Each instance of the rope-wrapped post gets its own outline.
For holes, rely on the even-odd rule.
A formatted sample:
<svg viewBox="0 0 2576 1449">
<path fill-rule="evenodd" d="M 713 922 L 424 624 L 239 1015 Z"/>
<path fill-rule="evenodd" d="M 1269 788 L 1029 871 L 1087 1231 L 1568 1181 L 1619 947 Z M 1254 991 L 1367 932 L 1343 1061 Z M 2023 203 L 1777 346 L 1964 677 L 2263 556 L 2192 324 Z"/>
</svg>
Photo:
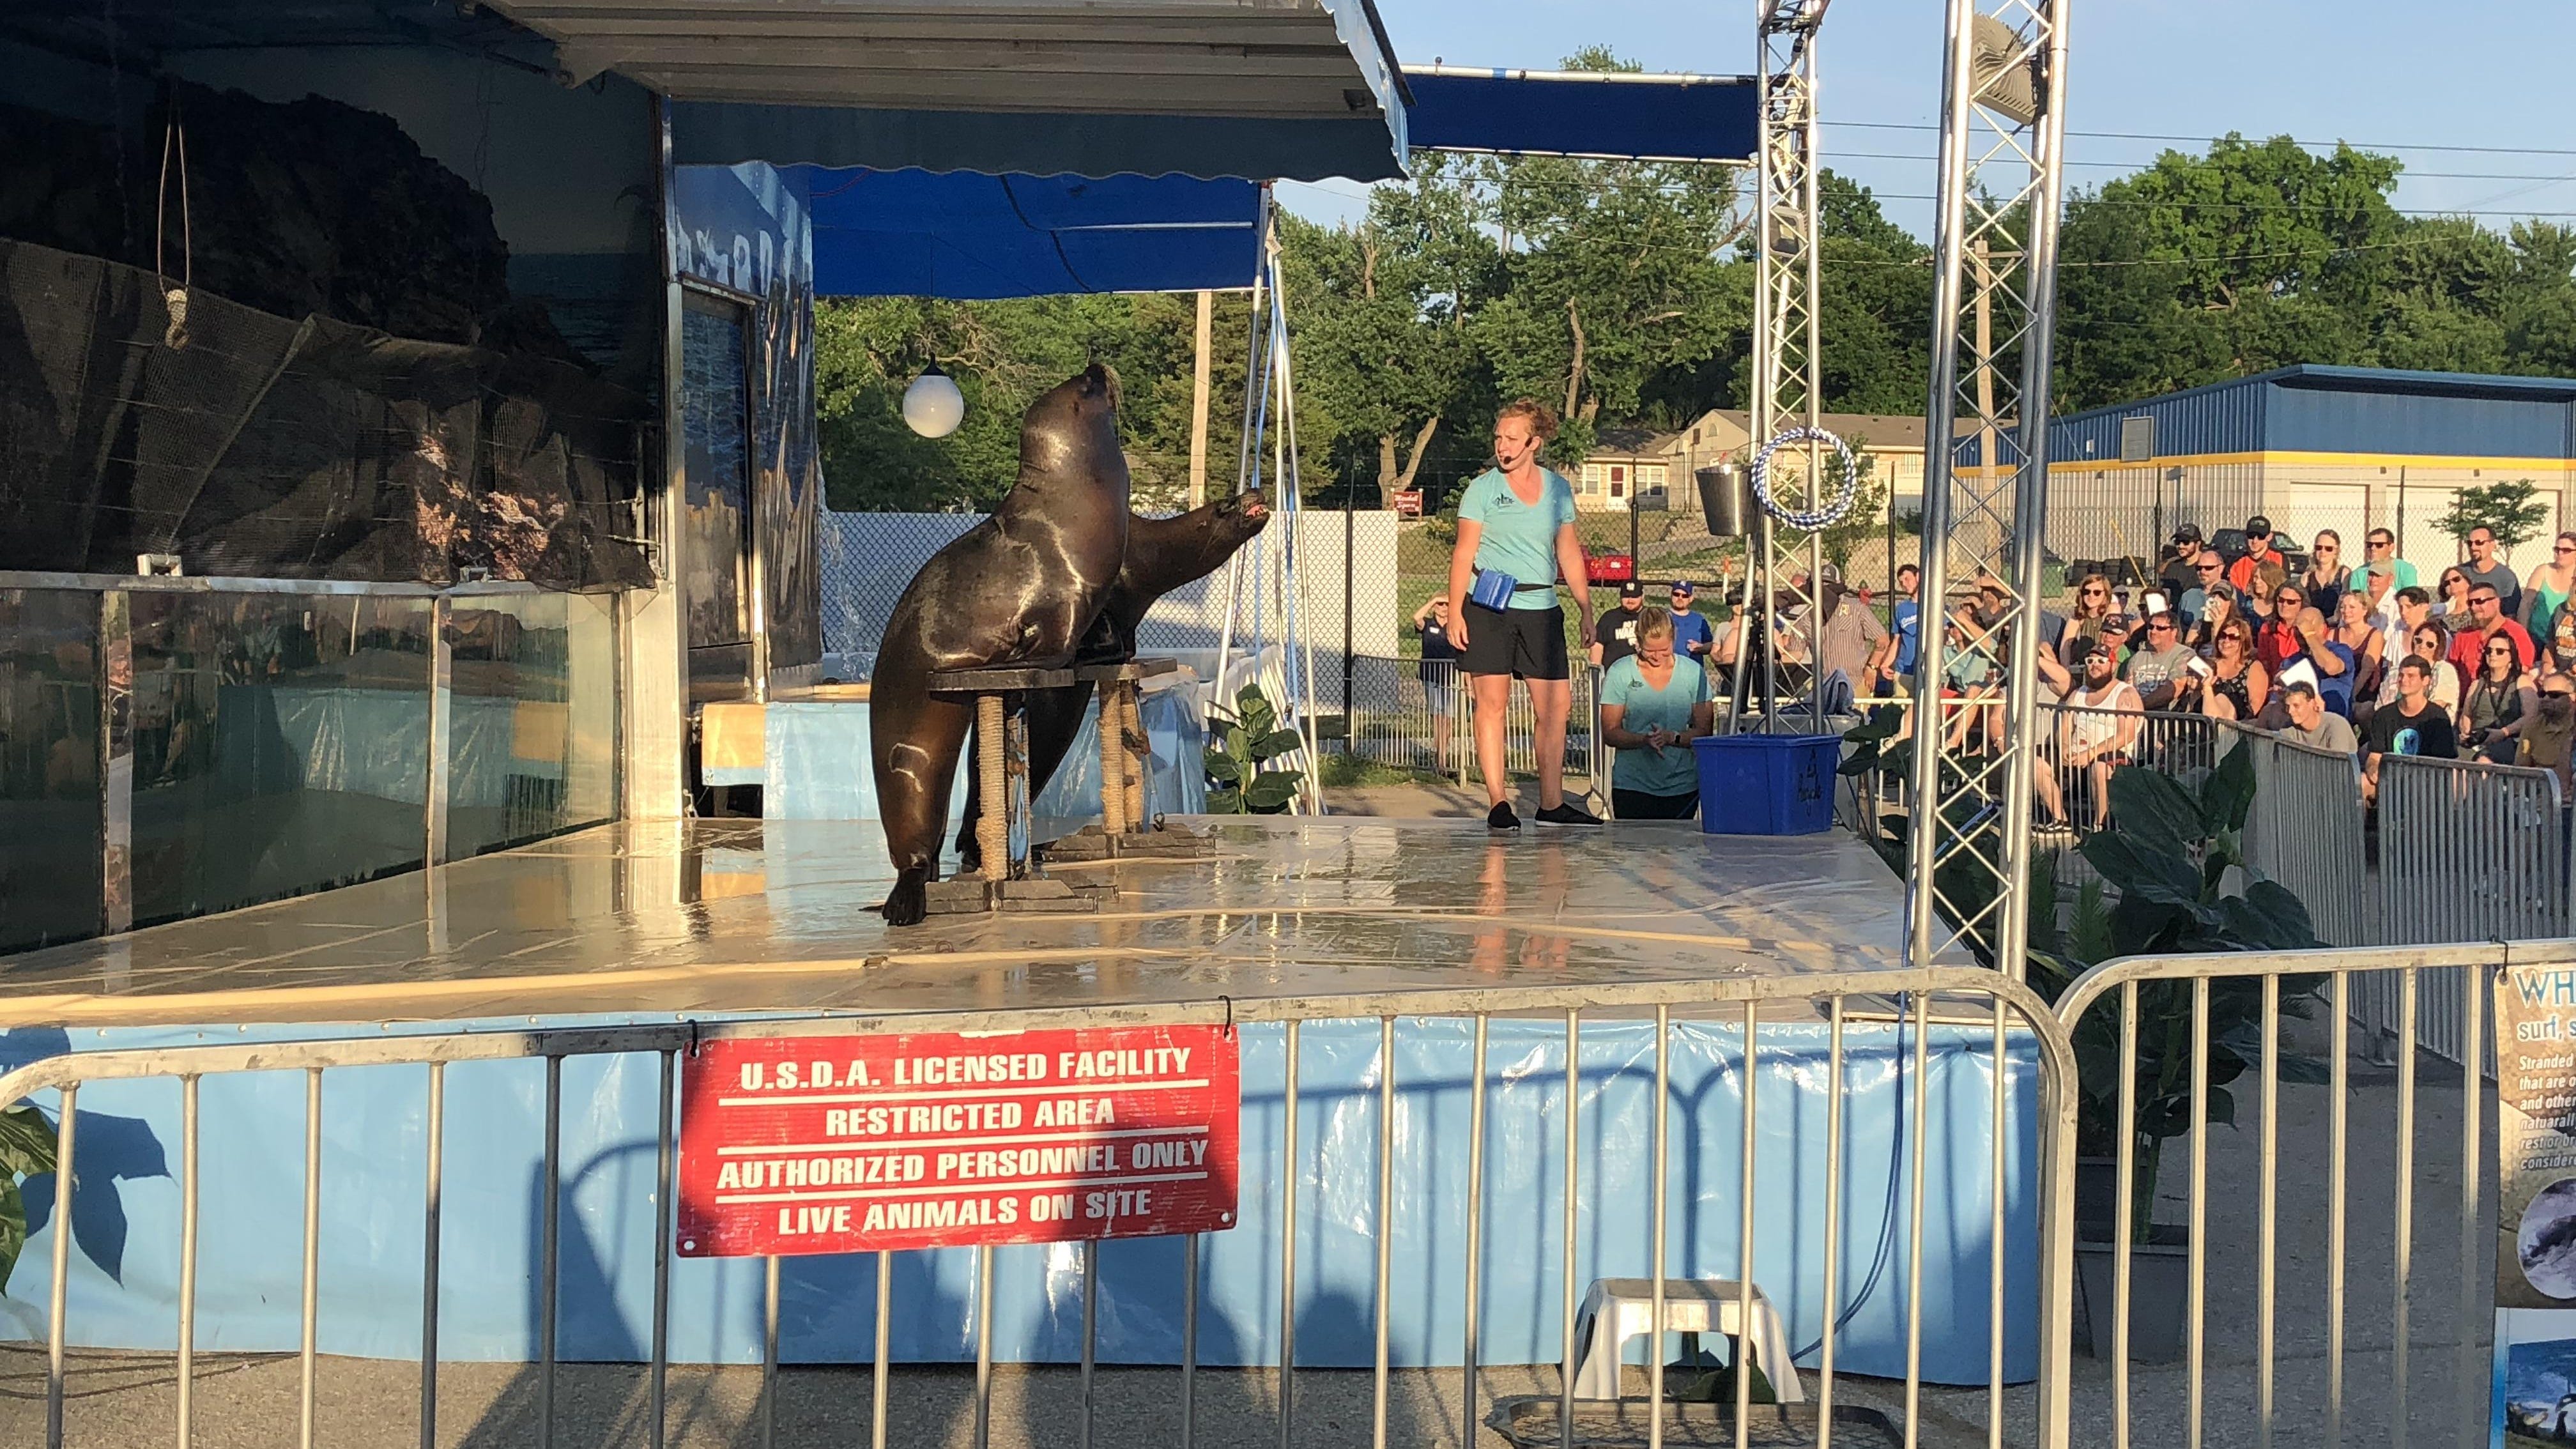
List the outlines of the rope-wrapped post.
<svg viewBox="0 0 2576 1449">
<path fill-rule="evenodd" d="M 1008 810 L 1009 786 L 1006 770 L 1006 704 L 1000 693 L 986 692 L 976 696 L 978 787 L 986 804 L 977 821 L 977 838 L 982 857 L 982 877 L 994 881 L 1007 880 L 1010 871 Z"/>
<path fill-rule="evenodd" d="M 1121 703 L 1126 686 L 1123 682 L 1111 681 L 1102 684 L 1098 691 L 1097 731 L 1100 750 L 1103 830 L 1114 835 L 1126 831 L 1129 814 L 1126 786 L 1124 724 Z"/>
<path fill-rule="evenodd" d="M 1141 719 L 1140 688 L 1132 682 L 1123 687 L 1121 693 L 1121 730 L 1126 770 L 1125 791 L 1127 807 L 1127 828 L 1130 833 L 1142 832 L 1147 825 L 1148 781 L 1150 773 L 1150 744 Z"/>
</svg>

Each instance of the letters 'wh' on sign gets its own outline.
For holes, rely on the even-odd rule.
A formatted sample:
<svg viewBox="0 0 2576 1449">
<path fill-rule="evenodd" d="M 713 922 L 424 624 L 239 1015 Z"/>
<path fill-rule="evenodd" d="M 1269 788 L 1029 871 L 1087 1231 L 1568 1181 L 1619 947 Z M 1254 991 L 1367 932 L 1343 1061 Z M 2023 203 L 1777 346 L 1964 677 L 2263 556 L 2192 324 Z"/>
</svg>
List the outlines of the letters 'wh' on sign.
<svg viewBox="0 0 2576 1449">
<path fill-rule="evenodd" d="M 677 1234 L 682 1256 L 788 1255 L 1083 1240 L 1224 1230 L 1236 1222 L 1240 1106 L 1239 1039 L 1220 1027 L 1062 1029 L 991 1035 L 934 1034 L 714 1040 L 684 1059 Z"/>
</svg>

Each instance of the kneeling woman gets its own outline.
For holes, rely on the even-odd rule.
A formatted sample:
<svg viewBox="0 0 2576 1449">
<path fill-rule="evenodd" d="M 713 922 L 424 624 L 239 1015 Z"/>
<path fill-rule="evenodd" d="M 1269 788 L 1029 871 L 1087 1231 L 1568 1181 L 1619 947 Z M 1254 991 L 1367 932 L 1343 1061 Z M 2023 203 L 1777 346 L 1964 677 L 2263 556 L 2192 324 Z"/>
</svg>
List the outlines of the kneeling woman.
<svg viewBox="0 0 2576 1449">
<path fill-rule="evenodd" d="M 1604 739 L 1616 752 L 1612 778 L 1613 817 L 1628 820 L 1687 820 L 1695 817 L 1699 806 L 1698 774 L 1693 740 L 1713 733 L 1713 714 L 1705 672 L 1698 662 L 1675 656 L 1672 617 L 1664 610 L 1650 607 L 1641 611 L 1637 622 L 1637 654 L 1617 661 L 1604 672 L 1599 697 Z"/>
</svg>

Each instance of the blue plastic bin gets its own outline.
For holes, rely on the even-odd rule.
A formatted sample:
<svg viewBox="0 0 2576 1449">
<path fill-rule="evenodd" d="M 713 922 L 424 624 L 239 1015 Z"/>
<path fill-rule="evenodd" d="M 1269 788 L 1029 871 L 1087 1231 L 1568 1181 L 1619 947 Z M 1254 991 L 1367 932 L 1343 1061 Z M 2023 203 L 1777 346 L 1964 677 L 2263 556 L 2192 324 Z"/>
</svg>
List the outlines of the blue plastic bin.
<svg viewBox="0 0 2576 1449">
<path fill-rule="evenodd" d="M 1818 833 L 1833 827 L 1834 791 L 1842 742 L 1840 736 L 1736 734 L 1704 737 L 1694 742 L 1700 789 L 1700 822 L 1703 833 L 1749 835 L 1796 835 Z"/>
</svg>

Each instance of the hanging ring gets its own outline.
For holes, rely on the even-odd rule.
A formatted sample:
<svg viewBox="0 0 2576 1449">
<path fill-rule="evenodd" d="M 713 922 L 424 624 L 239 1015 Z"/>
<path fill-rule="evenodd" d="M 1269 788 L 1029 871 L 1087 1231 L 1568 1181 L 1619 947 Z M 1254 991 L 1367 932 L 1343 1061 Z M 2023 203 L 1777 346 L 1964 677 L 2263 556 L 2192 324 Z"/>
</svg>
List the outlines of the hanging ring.
<svg viewBox="0 0 2576 1449">
<path fill-rule="evenodd" d="M 1759 505 L 1774 519 L 1796 529 L 1812 532 L 1837 523 L 1849 513 L 1858 495 L 1858 467 L 1848 443 L 1824 428 L 1803 426 L 1786 429 L 1770 440 L 1754 457 L 1750 472 L 1751 489 Z M 1792 510 L 1774 501 L 1769 487 L 1771 458 L 1785 445 L 1811 441 L 1829 444 L 1843 462 L 1843 480 L 1834 497 L 1820 509 L 1812 512 Z"/>
</svg>

